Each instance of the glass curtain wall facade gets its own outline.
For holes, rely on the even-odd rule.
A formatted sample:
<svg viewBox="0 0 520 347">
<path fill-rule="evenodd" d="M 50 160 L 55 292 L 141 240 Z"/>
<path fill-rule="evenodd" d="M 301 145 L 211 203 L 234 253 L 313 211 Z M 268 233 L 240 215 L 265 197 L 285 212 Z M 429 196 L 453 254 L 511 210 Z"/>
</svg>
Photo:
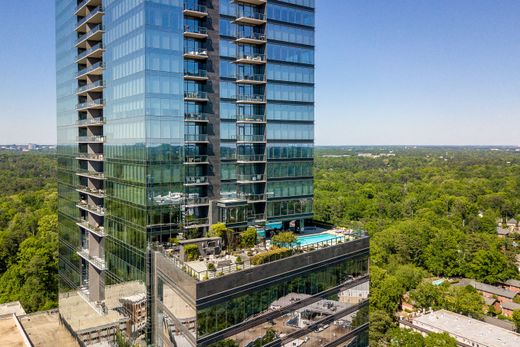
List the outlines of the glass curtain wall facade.
<svg viewBox="0 0 520 347">
<path fill-rule="evenodd" d="M 312 168 L 314 117 L 314 0 L 55 0 L 56 12 L 57 87 L 60 286 L 60 312 L 64 320 L 83 342 L 95 343 L 122 329 L 133 339 L 148 339 L 151 334 L 151 272 L 147 252 L 150 242 L 166 241 L 182 232 L 185 238 L 203 237 L 212 223 L 223 222 L 236 229 L 267 223 L 296 221 L 296 226 L 303 226 L 303 219 L 312 218 Z M 138 305 L 145 301 L 147 309 L 142 317 L 119 307 L 129 302 Z M 105 327 L 102 334 L 91 333 L 99 326 Z"/>
</svg>

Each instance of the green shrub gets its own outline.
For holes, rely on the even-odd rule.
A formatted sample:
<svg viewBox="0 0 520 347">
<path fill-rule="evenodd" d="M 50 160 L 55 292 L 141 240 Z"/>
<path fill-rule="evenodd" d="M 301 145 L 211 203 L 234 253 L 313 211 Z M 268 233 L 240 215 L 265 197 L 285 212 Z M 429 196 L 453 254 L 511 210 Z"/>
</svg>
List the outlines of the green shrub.
<svg viewBox="0 0 520 347">
<path fill-rule="evenodd" d="M 215 271 L 216 269 L 215 265 L 212 263 L 208 263 L 207 268 L 207 270 L 211 271 Z"/>
<path fill-rule="evenodd" d="M 284 258 L 290 256 L 292 253 L 290 249 L 286 248 L 273 248 L 271 250 L 254 255 L 251 259 L 251 264 L 256 265 L 264 264 L 265 263 Z"/>
<path fill-rule="evenodd" d="M 185 254 L 187 260 L 190 261 L 196 260 L 199 256 L 200 255 L 199 250 L 197 245 L 193 244 L 189 244 L 184 246 L 184 250 Z"/>
<path fill-rule="evenodd" d="M 251 248 L 255 246 L 256 244 L 256 240 L 257 234 L 256 229 L 252 227 L 248 227 L 246 231 L 240 233 L 240 244 L 242 248 Z"/>
<path fill-rule="evenodd" d="M 287 231 L 285 232 L 281 232 L 278 234 L 272 237 L 272 242 L 276 244 L 290 244 L 296 241 L 296 237 L 293 232 Z"/>
<path fill-rule="evenodd" d="M 242 262 L 242 260 L 240 256 L 237 256 L 235 260 L 235 261 L 237 264 L 241 264 Z"/>
</svg>

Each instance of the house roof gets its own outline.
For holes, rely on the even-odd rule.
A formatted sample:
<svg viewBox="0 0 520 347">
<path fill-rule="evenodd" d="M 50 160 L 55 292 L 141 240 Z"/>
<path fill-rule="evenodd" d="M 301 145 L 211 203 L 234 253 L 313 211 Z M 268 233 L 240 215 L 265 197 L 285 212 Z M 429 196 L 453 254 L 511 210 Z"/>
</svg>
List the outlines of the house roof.
<svg viewBox="0 0 520 347">
<path fill-rule="evenodd" d="M 519 304 L 512 302 L 505 302 L 501 304 L 501 305 L 503 309 L 512 310 L 510 311 L 519 310 L 520 308 L 520 304 Z"/>
<path fill-rule="evenodd" d="M 517 224 L 517 220 L 515 218 L 511 218 L 507 220 L 507 224 Z"/>
<path fill-rule="evenodd" d="M 460 285 L 464 285 L 464 282 L 466 285 L 470 285 L 472 286 L 479 291 L 488 293 L 507 298 L 512 299 L 516 296 L 516 293 L 512 291 L 504 289 L 500 287 L 487 284 L 475 281 L 475 280 L 469 280 L 464 281 L 461 281 Z"/>
<path fill-rule="evenodd" d="M 508 235 L 512 232 L 507 228 L 502 228 L 501 226 L 497 226 L 497 234 L 500 235 Z"/>
<path fill-rule="evenodd" d="M 487 306 L 492 305 L 498 300 L 492 297 L 488 298 L 489 297 L 484 297 L 484 301 Z"/>
<path fill-rule="evenodd" d="M 508 279 L 510 280 L 507 280 L 504 284 L 515 287 L 520 288 L 520 280 L 512 279 Z"/>
</svg>

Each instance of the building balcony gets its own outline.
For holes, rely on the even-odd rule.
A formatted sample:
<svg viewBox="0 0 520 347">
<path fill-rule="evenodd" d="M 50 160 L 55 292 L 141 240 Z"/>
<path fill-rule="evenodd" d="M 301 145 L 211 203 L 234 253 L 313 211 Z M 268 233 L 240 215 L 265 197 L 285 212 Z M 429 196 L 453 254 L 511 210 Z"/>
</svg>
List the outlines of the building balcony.
<svg viewBox="0 0 520 347">
<path fill-rule="evenodd" d="M 250 124 L 266 123 L 266 116 L 264 115 L 237 115 L 237 123 L 252 123 Z"/>
<path fill-rule="evenodd" d="M 100 126 L 101 126 L 105 124 L 104 118 L 102 117 L 97 117 L 95 118 L 90 118 L 79 120 L 76 123 L 78 127 Z"/>
<path fill-rule="evenodd" d="M 104 161 L 104 157 L 103 154 L 89 153 L 79 153 L 76 157 L 77 160 L 94 161 L 101 162 L 99 161 Z"/>
<path fill-rule="evenodd" d="M 235 63 L 246 64 L 253 64 L 258 65 L 267 63 L 266 62 L 266 55 L 264 54 L 245 54 L 239 53 L 236 58 Z"/>
<path fill-rule="evenodd" d="M 102 172 L 86 170 L 81 170 L 81 169 L 76 172 L 76 175 L 88 178 L 90 179 L 103 180 L 105 179 L 104 173 Z"/>
<path fill-rule="evenodd" d="M 87 220 L 80 218 L 76 224 L 82 228 L 94 234 L 99 237 L 103 237 L 106 236 L 103 226 L 95 225 L 95 226 L 90 224 Z"/>
<path fill-rule="evenodd" d="M 264 84 L 267 82 L 265 74 L 238 74 L 237 78 L 235 82 L 237 83 L 246 84 Z"/>
<path fill-rule="evenodd" d="M 202 69 L 197 70 L 199 71 L 184 71 L 184 79 L 187 80 L 203 81 L 208 80 L 207 71 Z"/>
<path fill-rule="evenodd" d="M 257 6 L 266 4 L 267 2 L 267 0 L 232 0 L 233 2 L 238 3 L 242 3 L 254 5 L 258 5 Z"/>
<path fill-rule="evenodd" d="M 244 199 L 249 203 L 261 202 L 265 202 L 267 201 L 267 197 L 266 194 L 250 194 L 244 193 L 240 196 Z"/>
<path fill-rule="evenodd" d="M 99 80 L 97 81 L 92 83 L 86 84 L 82 86 L 77 88 L 76 93 L 77 95 L 81 95 L 83 96 L 90 92 L 94 92 L 99 93 L 103 91 L 104 86 L 104 82 L 103 80 Z"/>
<path fill-rule="evenodd" d="M 254 33 L 245 33 L 241 32 L 243 33 L 237 33 L 237 37 L 235 41 L 236 43 L 241 44 L 253 44 L 262 45 L 267 43 L 267 38 L 266 34 L 253 32 Z"/>
<path fill-rule="evenodd" d="M 265 163 L 267 160 L 267 156 L 265 155 L 237 155 L 237 162 L 238 164 L 243 163 L 247 164 L 254 163 Z"/>
<path fill-rule="evenodd" d="M 103 108 L 104 104 L 104 99 L 94 99 L 96 100 L 91 100 L 86 102 L 80 103 L 76 105 L 76 110 L 78 111 L 82 111 L 90 109 L 99 109 Z"/>
<path fill-rule="evenodd" d="M 266 16 L 264 13 L 256 12 L 251 12 L 247 13 L 243 11 L 238 11 L 240 12 L 237 14 L 237 18 L 232 22 L 239 24 L 264 25 L 267 21 Z"/>
<path fill-rule="evenodd" d="M 83 69 L 78 71 L 76 77 L 77 79 L 81 79 L 85 77 L 90 74 L 93 75 L 102 75 L 104 67 L 104 63 L 102 62 L 98 62 L 94 64 Z"/>
<path fill-rule="evenodd" d="M 188 122 L 195 122 L 208 123 L 209 121 L 209 115 L 206 113 L 185 113 L 184 118 L 185 121 Z"/>
<path fill-rule="evenodd" d="M 247 175 L 238 175 L 237 179 L 237 183 L 241 184 L 260 183 L 265 183 L 266 181 L 266 176 L 262 174 L 251 174 Z"/>
<path fill-rule="evenodd" d="M 199 18 L 203 18 L 207 16 L 208 16 L 207 7 L 205 6 L 195 4 L 185 3 L 184 4 L 184 8 L 183 13 L 184 15 Z"/>
<path fill-rule="evenodd" d="M 76 190 L 77 192 L 89 195 L 101 199 L 105 197 L 105 191 L 101 189 L 89 188 L 91 187 L 83 186 L 79 186 Z"/>
<path fill-rule="evenodd" d="M 184 100 L 187 101 L 203 102 L 207 102 L 209 101 L 207 92 L 199 91 L 185 91 L 184 94 Z"/>
<path fill-rule="evenodd" d="M 195 219 L 186 220 L 184 226 L 185 229 L 192 228 L 205 227 L 209 226 L 209 219 L 207 218 L 193 218 Z"/>
<path fill-rule="evenodd" d="M 85 33 L 78 38 L 75 43 L 76 47 L 81 48 L 86 48 L 86 43 L 88 40 L 93 41 L 101 41 L 104 32 L 104 28 L 102 24 L 97 24 L 99 25 L 94 26 L 91 30 Z"/>
<path fill-rule="evenodd" d="M 78 136 L 76 140 L 77 140 L 78 143 L 104 143 L 105 141 L 105 136 L 93 135 L 91 136 Z"/>
<path fill-rule="evenodd" d="M 92 58 L 101 59 L 105 50 L 102 42 L 100 42 L 95 45 L 79 54 L 76 57 L 76 63 L 81 64 L 85 64 L 89 58 Z"/>
<path fill-rule="evenodd" d="M 267 221 L 267 217 L 266 217 L 265 213 L 261 213 L 263 214 L 251 214 L 247 215 L 247 219 L 250 221 L 260 222 L 264 222 Z"/>
<path fill-rule="evenodd" d="M 102 271 L 106 270 L 106 265 L 104 259 L 90 255 L 88 250 L 86 249 L 82 249 L 76 253 L 78 254 L 78 255 L 87 261 L 99 270 Z"/>
<path fill-rule="evenodd" d="M 184 58 L 187 59 L 205 60 L 208 59 L 208 53 L 207 49 L 200 48 L 200 49 L 191 50 L 187 49 L 184 50 Z"/>
<path fill-rule="evenodd" d="M 207 134 L 185 134 L 184 137 L 185 142 L 188 143 L 209 143 Z"/>
<path fill-rule="evenodd" d="M 209 198 L 207 197 L 187 197 L 185 200 L 185 206 L 188 207 L 193 207 L 204 206 L 209 205 Z"/>
<path fill-rule="evenodd" d="M 199 26 L 200 27 L 194 27 L 187 25 L 184 28 L 184 37 L 186 37 L 198 39 L 204 39 L 208 37 L 207 30 L 207 29 L 208 28 Z"/>
<path fill-rule="evenodd" d="M 189 156 L 185 156 L 185 160 L 184 164 L 189 165 L 202 165 L 209 164 L 207 155 L 193 155 Z"/>
<path fill-rule="evenodd" d="M 85 16 L 87 13 L 87 6 L 92 7 L 101 5 L 102 1 L 103 0 L 83 0 L 82 2 L 78 4 L 75 11 L 75 15 L 78 16 Z"/>
<path fill-rule="evenodd" d="M 84 201 L 80 201 L 76 206 L 81 209 L 85 211 L 89 212 L 98 216 L 99 216 L 103 217 L 105 213 L 105 208 L 101 206 L 93 205 L 91 205 Z M 82 225 L 81 225 L 82 227 L 84 226 Z"/>
<path fill-rule="evenodd" d="M 207 185 L 209 184 L 207 176 L 185 176 L 185 181 L 184 185 L 186 186 L 190 186 Z"/>
<path fill-rule="evenodd" d="M 266 99 L 265 95 L 258 94 L 256 95 L 237 95 L 236 98 L 236 103 L 239 104 L 264 104 L 266 103 Z"/>
<path fill-rule="evenodd" d="M 262 143 L 266 142 L 266 138 L 265 134 L 263 135 L 248 135 L 238 134 L 237 137 L 237 143 L 241 143 L 239 142 L 246 143 Z"/>
<path fill-rule="evenodd" d="M 99 24 L 102 22 L 102 18 L 104 14 L 104 10 L 102 6 L 100 5 L 99 5 L 83 18 L 78 21 L 76 25 L 76 31 L 80 31 L 83 32 L 87 30 L 87 24 Z"/>
</svg>

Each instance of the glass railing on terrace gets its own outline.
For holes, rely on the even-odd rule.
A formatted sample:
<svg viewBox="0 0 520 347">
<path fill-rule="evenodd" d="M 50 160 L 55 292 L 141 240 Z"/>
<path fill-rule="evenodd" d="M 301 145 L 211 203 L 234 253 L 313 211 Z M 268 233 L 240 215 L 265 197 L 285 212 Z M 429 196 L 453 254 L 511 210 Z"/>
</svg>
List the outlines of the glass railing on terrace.
<svg viewBox="0 0 520 347">
<path fill-rule="evenodd" d="M 207 99 L 207 92 L 201 91 L 185 91 L 184 93 L 184 97 L 186 98 L 197 99 Z"/>
<path fill-rule="evenodd" d="M 102 62 L 98 62 L 94 64 L 81 70 L 77 72 L 77 77 L 81 76 L 90 72 L 98 68 L 104 68 L 104 63 Z"/>
<path fill-rule="evenodd" d="M 95 88 L 104 86 L 104 81 L 102 80 L 98 80 L 98 81 L 84 85 L 85 86 L 78 87 L 76 92 L 79 93 L 90 90 Z"/>
<path fill-rule="evenodd" d="M 82 169 L 78 169 L 77 172 L 78 174 L 96 178 L 102 179 L 105 177 L 103 172 L 91 171 L 92 170 Z"/>
<path fill-rule="evenodd" d="M 265 95 L 257 94 L 252 95 L 248 95 L 244 94 L 245 95 L 237 95 L 236 98 L 237 101 L 256 102 L 265 102 L 266 100 L 266 99 Z"/>
<path fill-rule="evenodd" d="M 184 9 L 186 10 L 199 12 L 203 13 L 207 13 L 207 7 L 202 5 L 197 4 L 195 3 L 185 2 L 184 5 Z"/>
<path fill-rule="evenodd" d="M 265 74 L 251 74 L 239 73 L 237 76 L 237 83 L 239 80 L 250 81 L 260 82 L 264 82 L 266 81 L 266 77 Z"/>
<path fill-rule="evenodd" d="M 78 187 L 77 185 L 77 190 L 83 193 L 100 197 L 102 198 L 104 196 L 105 192 L 103 189 L 98 189 L 93 187 L 89 187 L 81 185 L 79 185 Z"/>
<path fill-rule="evenodd" d="M 245 193 L 241 193 L 240 196 L 248 201 L 262 201 L 266 200 L 266 194 L 259 194 Z"/>
<path fill-rule="evenodd" d="M 78 153 L 77 157 L 79 158 L 93 160 L 103 160 L 104 158 L 103 154 L 87 153 Z"/>
<path fill-rule="evenodd" d="M 262 41 L 266 41 L 267 39 L 266 35 L 264 33 L 250 32 L 239 32 L 241 31 L 237 32 L 237 39 L 250 39 Z"/>
<path fill-rule="evenodd" d="M 207 121 L 209 117 L 207 116 L 210 116 L 206 113 L 185 113 L 184 118 L 189 121 Z"/>
<path fill-rule="evenodd" d="M 188 54 L 192 55 L 208 57 L 208 53 L 207 49 L 203 48 L 196 48 L 192 49 L 188 48 L 184 48 L 184 54 Z"/>
<path fill-rule="evenodd" d="M 265 54 L 251 53 L 252 54 L 242 53 L 238 53 L 237 56 L 237 60 L 246 60 L 254 62 L 265 62 L 266 58 Z"/>
<path fill-rule="evenodd" d="M 208 156 L 206 155 L 188 155 L 186 156 L 185 157 L 185 163 L 203 163 L 208 161 Z"/>
<path fill-rule="evenodd" d="M 185 25 L 184 28 L 184 32 L 187 33 L 191 33 L 207 35 L 207 28 L 205 27 L 199 26 L 195 26 Z"/>
<path fill-rule="evenodd" d="M 207 70 L 200 69 L 196 71 L 191 71 L 185 70 L 184 72 L 184 76 L 202 77 L 207 77 Z"/>
<path fill-rule="evenodd" d="M 97 117 L 95 118 L 90 118 L 79 120 L 77 121 L 77 125 L 81 126 L 90 125 L 100 125 L 104 124 L 104 118 L 102 117 Z"/>
<path fill-rule="evenodd" d="M 237 17 L 238 18 L 244 17 L 249 18 L 265 21 L 263 20 L 266 20 L 266 15 L 263 13 L 262 13 L 255 11 L 239 11 Z"/>
<path fill-rule="evenodd" d="M 187 219 L 185 222 L 185 227 L 189 226 L 200 225 L 204 225 L 209 224 L 209 219 L 207 218 L 195 218 L 191 219 Z"/>
<path fill-rule="evenodd" d="M 93 205 L 86 203 L 88 202 L 82 201 L 78 203 L 78 206 L 90 212 L 100 215 L 104 215 L 105 211 L 105 208 L 101 206 Z"/>
<path fill-rule="evenodd" d="M 266 116 L 264 115 L 237 115 L 237 121 L 242 122 L 265 122 L 266 120 Z"/>
<path fill-rule="evenodd" d="M 249 155 L 237 155 L 237 160 L 240 161 L 266 161 L 267 157 L 266 155 L 256 155 L 253 154 Z"/>
<path fill-rule="evenodd" d="M 208 204 L 209 202 L 209 198 L 207 197 L 187 197 L 185 200 L 185 204 L 188 205 L 199 205 Z"/>
<path fill-rule="evenodd" d="M 101 5 L 97 7 L 86 16 L 78 21 L 76 25 L 76 28 L 80 27 L 82 25 L 99 13 L 101 13 L 103 12 L 103 8 Z"/>
<path fill-rule="evenodd" d="M 264 135 L 250 135 L 238 134 L 237 137 L 237 141 L 246 142 L 262 142 L 266 141 L 266 136 Z"/>
<path fill-rule="evenodd" d="M 98 43 L 90 48 L 91 49 L 86 50 L 83 52 L 77 55 L 76 60 L 79 60 L 87 56 L 93 52 L 99 49 L 103 49 L 104 47 L 102 42 L 100 42 Z"/>
<path fill-rule="evenodd" d="M 104 136 L 100 136 L 97 135 L 93 136 L 78 136 L 77 139 L 78 142 L 94 142 L 101 143 L 105 141 L 105 137 Z"/>
<path fill-rule="evenodd" d="M 208 177 L 206 176 L 185 176 L 185 184 L 194 184 L 207 183 L 208 181 Z"/>
<path fill-rule="evenodd" d="M 88 250 L 81 250 L 77 252 L 81 255 L 81 256 L 87 260 L 93 265 L 100 270 L 106 270 L 105 260 L 99 257 L 91 256 L 88 252 Z"/>
<path fill-rule="evenodd" d="M 263 181 L 266 179 L 265 175 L 261 174 L 249 174 L 245 175 L 238 175 L 237 180 L 238 181 Z"/>
<path fill-rule="evenodd" d="M 100 99 L 102 98 L 98 99 L 92 100 L 82 103 L 80 103 L 76 105 L 76 109 L 82 109 L 91 107 L 96 106 L 102 106 L 104 103 L 104 99 Z"/>
<path fill-rule="evenodd" d="M 102 30 L 104 29 L 102 24 L 99 24 L 95 26 L 89 31 L 78 38 L 75 43 L 76 45 L 81 42 L 87 39 L 97 32 L 97 31 Z"/>
<path fill-rule="evenodd" d="M 184 135 L 185 141 L 190 141 L 195 142 L 200 141 L 204 142 L 208 140 L 208 135 L 206 134 L 186 134 Z"/>
</svg>

